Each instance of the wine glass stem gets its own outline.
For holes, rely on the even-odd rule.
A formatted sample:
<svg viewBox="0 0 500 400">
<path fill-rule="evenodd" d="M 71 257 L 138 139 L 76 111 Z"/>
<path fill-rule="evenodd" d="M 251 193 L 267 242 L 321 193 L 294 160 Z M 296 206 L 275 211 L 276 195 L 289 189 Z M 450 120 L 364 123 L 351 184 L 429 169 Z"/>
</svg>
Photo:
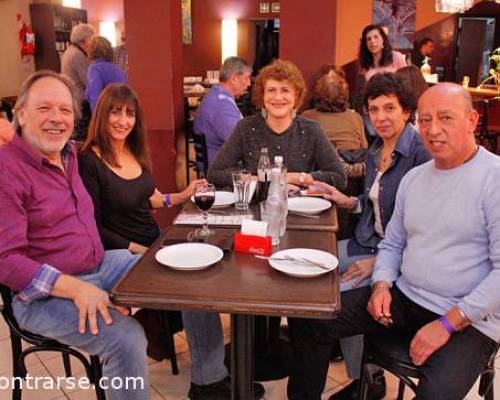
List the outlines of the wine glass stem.
<svg viewBox="0 0 500 400">
<path fill-rule="evenodd" d="M 204 232 L 208 230 L 208 213 L 207 211 L 203 211 L 203 230 Z"/>
</svg>

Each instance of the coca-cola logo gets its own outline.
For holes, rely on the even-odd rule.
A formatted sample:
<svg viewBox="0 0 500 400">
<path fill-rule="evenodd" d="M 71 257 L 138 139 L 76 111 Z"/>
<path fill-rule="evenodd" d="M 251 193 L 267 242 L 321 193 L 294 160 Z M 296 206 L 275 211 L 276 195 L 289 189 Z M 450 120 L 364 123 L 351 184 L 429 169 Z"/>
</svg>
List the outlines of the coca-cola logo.
<svg viewBox="0 0 500 400">
<path fill-rule="evenodd" d="M 262 248 L 256 248 L 251 246 L 250 248 L 249 246 L 249 252 L 253 254 L 263 255 L 265 250 Z"/>
</svg>

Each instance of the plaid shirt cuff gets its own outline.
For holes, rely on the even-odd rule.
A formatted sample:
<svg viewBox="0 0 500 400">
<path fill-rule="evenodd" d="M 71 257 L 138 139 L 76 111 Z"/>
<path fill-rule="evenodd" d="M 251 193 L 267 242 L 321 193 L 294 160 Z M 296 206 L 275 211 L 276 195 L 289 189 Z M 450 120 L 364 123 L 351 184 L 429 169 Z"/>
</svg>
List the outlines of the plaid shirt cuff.
<svg viewBox="0 0 500 400">
<path fill-rule="evenodd" d="M 47 264 L 42 264 L 31 281 L 17 296 L 20 301 L 28 304 L 36 300 L 44 298 L 49 296 L 55 283 L 61 274 L 61 272 L 55 268 Z"/>
</svg>

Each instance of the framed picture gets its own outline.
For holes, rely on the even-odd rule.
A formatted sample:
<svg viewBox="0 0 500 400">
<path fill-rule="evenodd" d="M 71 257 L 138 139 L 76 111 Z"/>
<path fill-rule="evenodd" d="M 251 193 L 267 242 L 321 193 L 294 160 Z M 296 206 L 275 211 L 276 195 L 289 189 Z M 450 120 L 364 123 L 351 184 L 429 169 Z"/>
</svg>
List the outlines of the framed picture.
<svg viewBox="0 0 500 400">
<path fill-rule="evenodd" d="M 182 0 L 182 43 L 186 45 L 192 44 L 192 31 L 191 8 L 191 0 Z"/>
<path fill-rule="evenodd" d="M 271 12 L 274 13 L 279 13 L 280 11 L 280 3 L 271 3 Z"/>
<path fill-rule="evenodd" d="M 413 44 L 415 27 L 415 0 L 373 0 L 373 23 L 382 25 L 388 28 L 388 37 L 394 49 L 409 49 L 413 48 Z"/>
<path fill-rule="evenodd" d="M 262 13 L 269 13 L 270 11 L 269 3 L 267 2 L 263 2 L 259 3 L 259 12 Z"/>
</svg>

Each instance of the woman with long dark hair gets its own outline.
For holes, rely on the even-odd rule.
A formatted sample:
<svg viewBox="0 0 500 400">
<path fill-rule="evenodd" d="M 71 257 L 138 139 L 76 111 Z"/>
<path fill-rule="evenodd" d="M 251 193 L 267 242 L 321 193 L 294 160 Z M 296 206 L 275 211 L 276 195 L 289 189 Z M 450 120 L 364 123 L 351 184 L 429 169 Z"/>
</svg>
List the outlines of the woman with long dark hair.
<svg viewBox="0 0 500 400">
<path fill-rule="evenodd" d="M 105 249 L 128 249 L 133 253 L 143 254 L 159 235 L 159 228 L 151 213 L 152 208 L 168 207 L 186 201 L 194 192 L 195 181 L 182 193 L 163 194 L 156 188 L 151 173 L 151 166 L 146 139 L 146 133 L 142 111 L 136 95 L 129 86 L 122 84 L 112 84 L 106 87 L 99 98 L 96 110 L 90 124 L 87 139 L 81 150 L 79 161 L 80 171 L 83 180 L 93 200 L 97 225 Z"/>
<path fill-rule="evenodd" d="M 367 84 L 374 74 L 386 72 L 395 72 L 399 69 L 407 65 L 404 54 L 393 50 L 384 27 L 378 24 L 372 24 L 367 26 L 363 29 L 360 41 L 358 58 L 359 66 L 359 71 L 355 87 L 353 102 L 355 110 L 363 116 L 365 127 L 370 144 L 376 136 L 376 133 L 365 110 L 363 108 L 364 91 Z"/>
</svg>

